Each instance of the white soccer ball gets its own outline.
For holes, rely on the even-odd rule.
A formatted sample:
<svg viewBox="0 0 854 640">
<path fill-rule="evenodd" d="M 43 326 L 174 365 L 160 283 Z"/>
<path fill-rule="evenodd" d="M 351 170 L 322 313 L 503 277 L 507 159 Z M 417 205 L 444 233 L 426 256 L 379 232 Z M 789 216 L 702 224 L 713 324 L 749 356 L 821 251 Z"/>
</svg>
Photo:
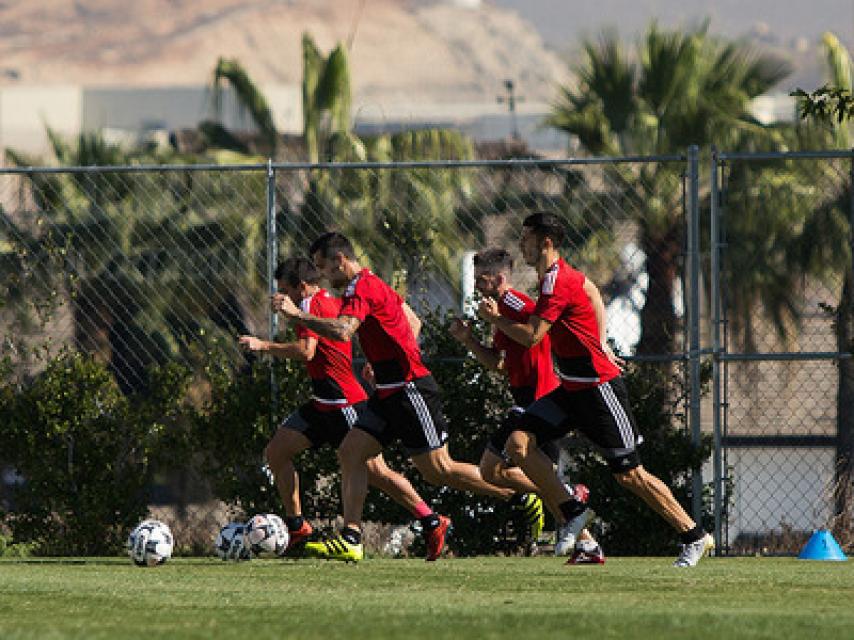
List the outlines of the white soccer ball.
<svg viewBox="0 0 854 640">
<path fill-rule="evenodd" d="M 245 537 L 246 528 L 244 524 L 239 522 L 231 522 L 223 527 L 220 531 L 215 542 L 215 550 L 218 557 L 223 560 L 233 560 L 238 561 L 251 559 L 251 554 L 250 549 Z"/>
<path fill-rule="evenodd" d="M 246 524 L 245 536 L 251 550 L 255 555 L 282 555 L 287 548 L 289 537 L 286 525 L 277 514 L 259 514 L 252 517 Z"/>
<path fill-rule="evenodd" d="M 167 559 L 171 557 L 174 546 L 174 539 L 168 526 L 157 520 L 150 519 L 142 522 L 130 533 L 127 544 L 128 553 L 133 562 L 138 566 L 155 566 L 165 563 Z"/>
</svg>

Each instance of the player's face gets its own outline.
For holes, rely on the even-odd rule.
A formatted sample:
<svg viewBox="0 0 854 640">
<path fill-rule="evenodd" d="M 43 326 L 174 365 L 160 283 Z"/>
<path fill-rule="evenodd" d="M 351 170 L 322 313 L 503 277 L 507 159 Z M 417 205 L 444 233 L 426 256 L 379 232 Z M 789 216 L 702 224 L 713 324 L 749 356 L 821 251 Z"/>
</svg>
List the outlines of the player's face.
<svg viewBox="0 0 854 640">
<path fill-rule="evenodd" d="M 523 259 L 528 266 L 536 266 L 540 255 L 539 244 L 535 233 L 532 229 L 523 227 L 522 234 L 520 240 L 520 249 Z"/>
<path fill-rule="evenodd" d="M 474 283 L 475 287 L 483 296 L 496 298 L 499 295 L 498 288 L 500 284 L 501 277 L 497 274 L 487 272 L 476 267 Z"/>
<path fill-rule="evenodd" d="M 334 288 L 339 288 L 347 284 L 348 279 L 343 270 L 343 258 L 340 253 L 331 258 L 326 258 L 320 251 L 313 255 L 313 260 L 317 268 L 330 283 Z"/>
<path fill-rule="evenodd" d="M 278 290 L 286 294 L 295 304 L 299 305 L 303 298 L 301 287 L 294 287 L 284 280 L 278 280 Z"/>
</svg>

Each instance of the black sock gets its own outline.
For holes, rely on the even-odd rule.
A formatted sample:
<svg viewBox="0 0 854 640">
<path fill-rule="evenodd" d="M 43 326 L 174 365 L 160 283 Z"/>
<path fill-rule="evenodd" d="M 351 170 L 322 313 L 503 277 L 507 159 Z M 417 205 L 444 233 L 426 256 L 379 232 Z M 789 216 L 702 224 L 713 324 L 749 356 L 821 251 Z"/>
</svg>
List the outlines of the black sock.
<svg viewBox="0 0 854 640">
<path fill-rule="evenodd" d="M 515 493 L 508 501 L 511 506 L 516 507 L 525 507 L 525 499 L 527 495 L 526 493 Z"/>
<path fill-rule="evenodd" d="M 296 531 L 300 529 L 304 523 L 304 519 L 302 515 L 295 516 L 290 516 L 286 517 L 286 524 L 289 531 Z"/>
<path fill-rule="evenodd" d="M 361 544 L 361 532 L 353 528 L 349 527 L 344 527 L 341 531 L 341 537 L 349 543 L 355 545 Z"/>
<path fill-rule="evenodd" d="M 700 525 L 696 525 L 694 528 L 679 534 L 680 539 L 683 544 L 690 544 L 699 540 L 705 536 L 705 532 Z"/>
<path fill-rule="evenodd" d="M 438 515 L 434 513 L 430 514 L 419 519 L 424 531 L 431 531 L 435 529 L 439 526 L 440 522 Z"/>
<path fill-rule="evenodd" d="M 585 511 L 587 507 L 584 503 L 574 498 L 572 498 L 558 505 L 562 514 L 567 521 L 571 520 Z"/>
</svg>

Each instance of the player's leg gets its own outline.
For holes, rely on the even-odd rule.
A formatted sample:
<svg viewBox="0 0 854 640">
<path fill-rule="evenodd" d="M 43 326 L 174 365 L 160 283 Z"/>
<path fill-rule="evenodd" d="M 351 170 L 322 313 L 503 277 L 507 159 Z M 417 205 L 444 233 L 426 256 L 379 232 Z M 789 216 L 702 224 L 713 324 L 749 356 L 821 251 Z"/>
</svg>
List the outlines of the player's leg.
<svg viewBox="0 0 854 640">
<path fill-rule="evenodd" d="M 424 501 L 414 488 L 406 477 L 388 467 L 382 455 L 379 454 L 367 461 L 368 481 L 369 485 L 380 490 L 409 512 L 414 513 L 419 504 Z"/>
<path fill-rule="evenodd" d="M 445 545 L 445 539 L 451 523 L 449 518 L 436 513 L 432 509 L 417 492 L 406 477 L 388 467 L 381 453 L 368 461 L 368 480 L 370 485 L 379 489 L 409 511 L 421 523 L 427 550 L 426 559 L 430 561 L 438 559 Z"/>
<path fill-rule="evenodd" d="M 676 530 L 682 542 L 683 550 L 676 562 L 677 566 L 693 566 L 714 546 L 711 537 L 698 526 L 677 500 L 668 486 L 642 466 L 636 447 L 642 440 L 638 434 L 629 404 L 628 395 L 623 378 L 617 378 L 590 391 L 590 398 L 586 403 L 591 413 L 587 417 L 587 422 L 594 426 L 582 429 L 601 449 L 617 482 L 640 498 Z"/>
<path fill-rule="evenodd" d="M 502 500 L 508 500 L 516 493 L 513 489 L 497 486 L 487 482 L 481 477 L 478 467 L 472 464 L 460 462 L 451 458 L 447 449 L 447 444 L 442 447 L 411 456 L 412 461 L 424 479 L 428 482 L 437 486 L 446 486 L 461 490 L 489 496 Z"/>
<path fill-rule="evenodd" d="M 293 463 L 294 457 L 311 446 L 311 442 L 300 432 L 283 425 L 279 427 L 265 449 L 264 455 L 273 477 L 287 516 L 301 515 L 301 505 L 298 475 Z"/>
</svg>

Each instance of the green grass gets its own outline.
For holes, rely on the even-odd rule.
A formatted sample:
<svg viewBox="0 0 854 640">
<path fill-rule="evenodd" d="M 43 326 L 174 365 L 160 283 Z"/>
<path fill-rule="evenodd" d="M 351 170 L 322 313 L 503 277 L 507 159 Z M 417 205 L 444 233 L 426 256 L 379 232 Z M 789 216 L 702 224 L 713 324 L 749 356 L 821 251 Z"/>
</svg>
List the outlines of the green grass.
<svg viewBox="0 0 854 640">
<path fill-rule="evenodd" d="M 787 558 L 706 559 L 693 570 L 674 570 L 670 558 L 611 558 L 605 566 L 568 567 L 556 558 L 486 558 L 438 561 L 372 559 L 355 566 L 319 561 L 259 561 L 237 564 L 208 560 L 174 559 L 162 567 L 143 569 L 118 559 L 75 561 L 0 561 L 0 639 L 29 638 L 200 638 L 261 640 L 267 638 L 378 639 L 549 638 L 794 638 L 811 640 L 854 637 L 854 562 L 808 562 Z"/>
</svg>

